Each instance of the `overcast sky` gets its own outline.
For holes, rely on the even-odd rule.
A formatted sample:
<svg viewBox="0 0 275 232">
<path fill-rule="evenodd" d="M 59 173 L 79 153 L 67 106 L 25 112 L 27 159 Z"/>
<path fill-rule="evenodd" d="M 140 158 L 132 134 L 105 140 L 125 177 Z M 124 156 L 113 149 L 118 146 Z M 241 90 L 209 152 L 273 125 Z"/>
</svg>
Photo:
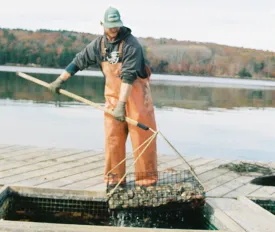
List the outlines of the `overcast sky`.
<svg viewBox="0 0 275 232">
<path fill-rule="evenodd" d="M 0 14 L 0 27 L 9 28 L 21 28 L 34 30 L 42 28 L 47 29 L 62 29 L 99 34 L 103 33 L 99 22 L 103 19 L 104 12 L 110 5 L 119 9 L 124 24 L 132 29 L 132 33 L 137 37 L 174 38 L 180 40 L 186 40 L 204 42 L 212 42 L 222 44 L 251 48 L 275 51 L 275 0 L 135 0 L 103 0 L 77 0 L 71 1 L 45 0 L 6 0 L 1 3 Z"/>
</svg>

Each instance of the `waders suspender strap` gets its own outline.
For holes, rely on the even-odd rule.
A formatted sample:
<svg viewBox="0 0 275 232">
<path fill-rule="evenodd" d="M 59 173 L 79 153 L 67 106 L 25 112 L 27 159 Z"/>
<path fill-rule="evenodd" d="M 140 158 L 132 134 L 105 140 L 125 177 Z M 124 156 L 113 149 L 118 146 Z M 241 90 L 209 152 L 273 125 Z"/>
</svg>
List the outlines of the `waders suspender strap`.
<svg viewBox="0 0 275 232">
<path fill-rule="evenodd" d="M 105 60 L 106 52 L 105 44 L 104 39 L 103 37 L 101 40 L 101 52 L 103 60 Z M 122 59 L 123 53 L 123 45 L 124 41 L 123 39 L 120 43 L 118 53 L 119 51 L 119 58 Z"/>
<path fill-rule="evenodd" d="M 102 36 L 101 43 L 101 52 L 103 60 L 105 59 L 106 53 L 106 49 L 104 43 L 104 39 Z"/>
<path fill-rule="evenodd" d="M 124 41 L 123 39 L 120 43 L 119 48 L 119 56 L 121 60 L 123 55 L 122 49 Z"/>
</svg>

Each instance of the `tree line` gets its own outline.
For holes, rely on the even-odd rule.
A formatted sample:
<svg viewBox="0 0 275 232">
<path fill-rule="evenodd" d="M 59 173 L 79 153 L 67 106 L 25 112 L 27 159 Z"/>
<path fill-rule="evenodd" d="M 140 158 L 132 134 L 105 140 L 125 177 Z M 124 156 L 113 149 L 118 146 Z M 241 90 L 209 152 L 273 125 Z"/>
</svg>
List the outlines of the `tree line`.
<svg viewBox="0 0 275 232">
<path fill-rule="evenodd" d="M 190 41 L 179 41 L 174 39 L 164 38 L 157 39 L 150 37 L 145 38 L 138 38 L 143 48 L 146 62 L 151 68 L 153 72 L 158 73 L 204 76 L 220 76 L 244 78 L 275 78 L 275 52 L 229 46 L 210 43 L 202 43 Z M 19 29 L 12 29 L 0 28 L 0 64 L 3 65 L 7 64 L 26 65 L 57 68 L 63 68 L 67 66 L 79 51 L 80 51 L 89 43 L 99 35 L 94 34 L 84 33 L 61 30 L 57 31 L 44 29 L 34 31 Z M 97 68 L 96 66 L 91 68 Z"/>
</svg>

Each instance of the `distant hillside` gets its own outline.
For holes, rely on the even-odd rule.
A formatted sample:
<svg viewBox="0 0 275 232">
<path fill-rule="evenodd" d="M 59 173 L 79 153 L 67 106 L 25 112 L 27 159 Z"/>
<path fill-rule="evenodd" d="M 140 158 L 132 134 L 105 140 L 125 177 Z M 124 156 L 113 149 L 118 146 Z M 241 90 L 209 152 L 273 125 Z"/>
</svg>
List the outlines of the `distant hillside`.
<svg viewBox="0 0 275 232">
<path fill-rule="evenodd" d="M 146 61 L 155 73 L 183 74 L 187 75 L 220 76 L 247 78 L 275 78 L 275 52 L 257 50 L 220 45 L 212 43 L 202 43 L 187 41 L 179 41 L 172 39 L 160 38 L 162 39 L 146 38 L 138 38 L 143 47 Z M 18 29 L 8 29 L 0 28 L 0 64 L 15 64 L 62 68 L 71 62 L 77 52 L 81 51 L 87 44 L 98 36 L 94 34 L 73 32 L 74 31 L 55 31 L 42 29 L 37 31 L 33 31 Z"/>
</svg>

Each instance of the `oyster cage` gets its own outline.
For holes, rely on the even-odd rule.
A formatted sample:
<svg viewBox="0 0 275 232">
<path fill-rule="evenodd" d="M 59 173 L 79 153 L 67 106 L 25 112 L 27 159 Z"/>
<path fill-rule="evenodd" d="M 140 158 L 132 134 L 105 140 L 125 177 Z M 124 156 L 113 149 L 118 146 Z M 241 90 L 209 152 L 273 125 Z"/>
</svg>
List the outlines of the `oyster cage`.
<svg viewBox="0 0 275 232">
<path fill-rule="evenodd" d="M 175 203 L 181 204 L 186 204 L 192 208 L 200 208 L 205 202 L 205 195 L 204 188 L 189 170 L 173 171 L 166 171 L 151 173 L 129 173 L 117 188 L 116 185 L 120 180 L 117 175 L 111 173 L 108 177 L 107 188 L 107 193 L 109 197 L 108 203 L 110 209 L 144 208 L 151 208 L 171 205 L 175 206 Z"/>
</svg>

